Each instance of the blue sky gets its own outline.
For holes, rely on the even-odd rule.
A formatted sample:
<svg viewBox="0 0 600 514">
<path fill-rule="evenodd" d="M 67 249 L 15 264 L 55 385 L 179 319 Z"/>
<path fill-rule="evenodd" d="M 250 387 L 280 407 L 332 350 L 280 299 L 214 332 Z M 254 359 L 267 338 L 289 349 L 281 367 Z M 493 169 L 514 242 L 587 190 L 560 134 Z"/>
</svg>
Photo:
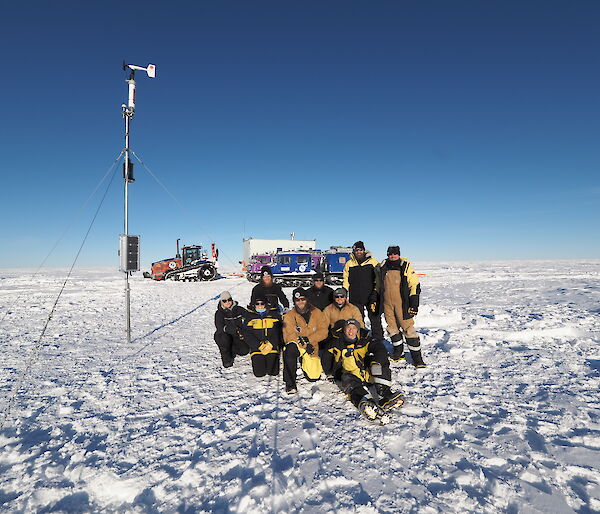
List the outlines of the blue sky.
<svg viewBox="0 0 600 514">
<path fill-rule="evenodd" d="M 130 234 L 141 234 L 143 263 L 173 256 L 176 238 L 189 243 L 218 243 L 228 264 L 241 258 L 243 236 L 317 238 L 321 247 L 363 240 L 378 258 L 395 242 L 411 260 L 599 258 L 600 142 L 600 3 L 593 1 L 393 1 L 118 2 L 37 2 L 4 6 L 0 34 L 3 49 L 2 112 L 0 151 L 3 188 L 0 267 L 37 266 L 69 224 L 73 226 L 46 264 L 54 266 L 70 265 L 101 196 L 97 194 L 79 217 L 73 217 L 124 146 L 120 107 L 127 94 L 121 62 L 158 65 L 154 81 L 138 73 L 137 111 L 132 127 L 132 147 L 172 193 L 176 202 L 138 164 L 130 198 Z M 78 263 L 87 266 L 117 266 L 116 248 L 123 221 L 123 183 L 116 177 Z"/>
</svg>

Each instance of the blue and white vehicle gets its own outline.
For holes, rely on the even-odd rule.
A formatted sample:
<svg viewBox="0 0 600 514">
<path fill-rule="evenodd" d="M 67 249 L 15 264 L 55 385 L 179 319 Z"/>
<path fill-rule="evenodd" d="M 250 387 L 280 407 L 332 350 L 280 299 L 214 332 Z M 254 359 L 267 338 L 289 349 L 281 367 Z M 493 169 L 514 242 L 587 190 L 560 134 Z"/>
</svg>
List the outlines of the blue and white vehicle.
<svg viewBox="0 0 600 514">
<path fill-rule="evenodd" d="M 314 251 L 312 252 L 278 252 L 274 257 L 274 261 L 271 266 L 275 282 L 285 287 L 304 287 L 312 285 L 311 277 L 318 269 L 318 264 L 316 267 L 313 257 Z"/>
<path fill-rule="evenodd" d="M 322 253 L 322 262 L 321 267 L 327 283 L 333 285 L 341 285 L 343 282 L 343 271 L 346 263 L 350 258 L 352 250 L 351 248 L 336 246 L 332 246 L 330 249 Z"/>
</svg>

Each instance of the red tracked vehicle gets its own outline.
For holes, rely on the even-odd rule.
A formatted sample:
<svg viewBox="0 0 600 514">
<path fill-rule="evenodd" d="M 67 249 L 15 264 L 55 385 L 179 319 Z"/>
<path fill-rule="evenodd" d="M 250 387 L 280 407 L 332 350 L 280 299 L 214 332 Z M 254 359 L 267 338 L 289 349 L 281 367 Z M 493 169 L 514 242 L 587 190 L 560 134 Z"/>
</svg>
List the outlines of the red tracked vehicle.
<svg viewBox="0 0 600 514">
<path fill-rule="evenodd" d="M 217 275 L 218 255 L 218 250 L 213 242 L 211 245 L 211 259 L 201 245 L 193 245 L 183 246 L 180 254 L 179 247 L 179 238 L 177 241 L 177 252 L 176 257 L 166 259 L 152 263 L 151 272 L 144 272 L 144 277 L 159 280 L 198 281 L 209 281 L 215 279 Z"/>
</svg>

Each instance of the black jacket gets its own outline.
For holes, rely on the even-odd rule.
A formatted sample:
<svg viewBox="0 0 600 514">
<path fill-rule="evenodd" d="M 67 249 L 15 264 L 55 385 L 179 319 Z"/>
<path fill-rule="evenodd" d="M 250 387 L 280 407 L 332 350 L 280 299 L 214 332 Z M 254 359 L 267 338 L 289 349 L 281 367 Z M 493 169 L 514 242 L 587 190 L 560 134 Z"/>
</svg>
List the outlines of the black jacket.
<svg viewBox="0 0 600 514">
<path fill-rule="evenodd" d="M 349 292 L 349 301 L 356 305 L 366 305 L 372 302 L 376 302 L 378 298 L 379 284 L 379 277 L 378 262 L 368 251 L 364 260 L 359 263 L 353 253 L 345 265 L 343 273 L 343 282 L 344 286 Z"/>
<path fill-rule="evenodd" d="M 251 296 L 250 305 L 254 305 L 254 302 L 257 297 L 262 297 L 266 299 L 269 305 L 269 309 L 273 311 L 278 311 L 278 303 L 281 303 L 285 308 L 289 308 L 289 302 L 280 285 L 274 283 L 272 286 L 268 287 L 259 282 L 252 290 Z"/>
<path fill-rule="evenodd" d="M 328 286 L 324 285 L 319 289 L 313 286 L 305 290 L 306 297 L 310 304 L 322 311 L 326 307 L 333 302 L 333 289 Z"/>
<path fill-rule="evenodd" d="M 223 332 L 233 336 L 234 335 L 238 335 L 241 331 L 245 323 L 244 320 L 249 314 L 247 310 L 240 306 L 235 302 L 231 309 L 223 309 L 221 302 L 220 301 L 215 315 L 215 325 L 217 333 Z"/>
<path fill-rule="evenodd" d="M 245 320 L 243 331 L 246 342 L 250 349 L 251 353 L 255 353 L 259 351 L 259 347 L 263 341 L 270 341 L 273 347 L 273 351 L 277 352 L 281 344 L 281 321 L 278 315 L 268 311 L 262 315 L 254 311 L 250 310 Z"/>
</svg>

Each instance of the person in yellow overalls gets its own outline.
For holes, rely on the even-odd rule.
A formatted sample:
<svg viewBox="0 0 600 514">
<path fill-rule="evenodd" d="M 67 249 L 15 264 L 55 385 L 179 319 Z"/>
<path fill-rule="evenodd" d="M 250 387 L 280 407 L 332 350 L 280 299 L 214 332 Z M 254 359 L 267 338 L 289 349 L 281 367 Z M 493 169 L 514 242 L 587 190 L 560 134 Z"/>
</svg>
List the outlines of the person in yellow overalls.
<svg viewBox="0 0 600 514">
<path fill-rule="evenodd" d="M 418 368 L 426 367 L 422 357 L 420 340 L 414 325 L 414 318 L 418 312 L 421 288 L 418 277 L 409 261 L 405 258 L 400 256 L 400 246 L 389 246 L 387 252 L 387 259 L 382 262 L 379 267 L 380 281 L 380 313 L 383 312 L 387 324 L 387 328 L 393 347 L 392 360 L 399 360 L 404 358 L 403 336 L 405 338 L 414 365 Z"/>
</svg>

